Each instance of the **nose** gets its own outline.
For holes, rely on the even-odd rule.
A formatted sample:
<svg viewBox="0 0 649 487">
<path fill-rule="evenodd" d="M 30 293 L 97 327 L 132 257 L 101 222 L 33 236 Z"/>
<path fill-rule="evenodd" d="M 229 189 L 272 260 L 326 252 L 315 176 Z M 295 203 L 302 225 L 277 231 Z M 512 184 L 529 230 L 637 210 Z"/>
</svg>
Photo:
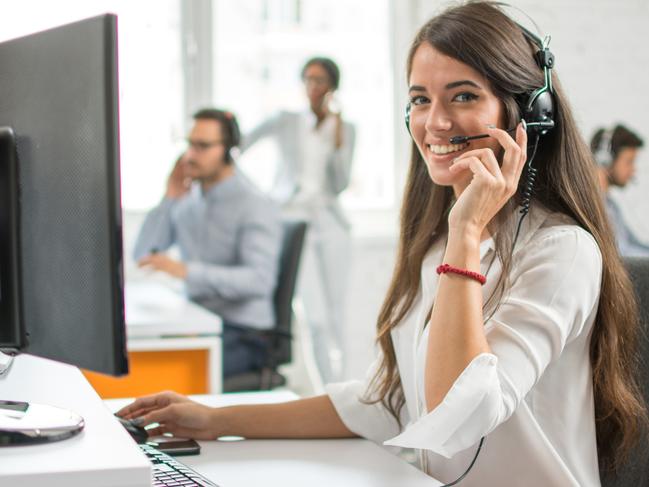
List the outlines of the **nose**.
<svg viewBox="0 0 649 487">
<path fill-rule="evenodd" d="M 180 161 L 180 166 L 185 166 L 189 165 L 190 161 L 192 158 L 192 153 L 190 148 L 188 148 L 183 155 Z"/>
<path fill-rule="evenodd" d="M 442 104 L 431 99 L 426 116 L 425 124 L 425 128 L 428 133 L 433 134 L 450 131 L 453 125 L 452 121 L 448 113 Z"/>
<path fill-rule="evenodd" d="M 186 164 L 190 159 L 194 159 L 195 157 L 199 152 L 196 148 L 189 144 L 184 155 L 184 163 Z"/>
</svg>

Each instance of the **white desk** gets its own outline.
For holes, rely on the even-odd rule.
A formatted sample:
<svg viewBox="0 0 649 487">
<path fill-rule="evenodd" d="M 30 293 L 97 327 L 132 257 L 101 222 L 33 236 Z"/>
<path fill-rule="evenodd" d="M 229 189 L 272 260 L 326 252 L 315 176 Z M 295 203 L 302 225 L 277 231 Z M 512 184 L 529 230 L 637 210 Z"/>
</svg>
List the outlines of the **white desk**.
<svg viewBox="0 0 649 487">
<path fill-rule="evenodd" d="M 442 484 L 372 442 L 361 439 L 332 439 L 328 440 L 260 440 L 222 441 L 201 441 L 201 454 L 197 456 L 186 456 L 177 458 L 222 487 L 248 487 L 253 486 L 276 487 L 348 487 L 393 487 L 397 486 L 420 487 L 436 487 Z M 264 393 L 228 394 L 216 396 L 193 396 L 195 400 L 213 406 L 221 406 L 234 404 L 279 402 L 296 399 L 296 395 L 290 392 L 272 392 Z M 130 400 L 107 400 L 110 409 L 116 411 Z"/>
<path fill-rule="evenodd" d="M 8 373 L 0 378 L 0 398 L 10 400 L 39 402 L 70 409 L 82 415 L 86 424 L 84 430 L 73 438 L 48 444 L 11 447 L 0 447 L 0 486 L 41 487 L 141 487 L 150 485 L 151 466 L 125 431 L 108 410 L 77 368 L 44 359 L 24 355 L 16 357 Z"/>
<path fill-rule="evenodd" d="M 208 390 L 212 393 L 222 392 L 222 347 L 221 343 L 222 321 L 219 316 L 188 300 L 177 290 L 152 278 L 148 280 L 127 281 L 125 285 L 125 313 L 127 328 L 127 344 L 129 351 L 204 350 L 208 350 Z"/>
<path fill-rule="evenodd" d="M 85 418 L 86 430 L 71 439 L 44 445 L 0 448 L 0 485 L 27 487 L 142 487 L 150 485 L 150 464 L 76 368 L 36 357 L 18 356 L 7 376 L 0 377 L 0 397 L 6 399 L 36 401 L 73 409 Z M 420 487 L 434 487 L 440 484 L 405 462 L 372 443 L 361 439 L 343 440 L 245 440 L 237 442 L 202 442 L 202 455 L 179 459 L 224 487 L 249 487 L 259 485 L 266 487 L 318 486 L 389 487 L 397 486 Z M 295 398 L 291 393 L 254 393 L 242 395 L 199 396 L 199 400 L 212 405 L 230 403 L 279 401 Z M 123 404 L 125 400 L 113 400 L 108 402 L 112 411 Z"/>
</svg>

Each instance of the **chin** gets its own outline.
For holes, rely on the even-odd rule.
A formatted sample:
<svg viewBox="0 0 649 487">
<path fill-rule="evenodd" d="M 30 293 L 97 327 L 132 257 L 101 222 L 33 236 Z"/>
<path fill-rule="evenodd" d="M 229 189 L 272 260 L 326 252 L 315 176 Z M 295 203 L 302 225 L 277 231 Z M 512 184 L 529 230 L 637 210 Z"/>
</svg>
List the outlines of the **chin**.
<svg viewBox="0 0 649 487">
<path fill-rule="evenodd" d="M 202 175 L 201 175 L 200 171 L 196 170 L 186 170 L 184 174 L 186 178 L 188 178 L 194 181 L 201 178 Z"/>
<path fill-rule="evenodd" d="M 448 170 L 448 166 L 443 166 L 433 163 L 426 161 L 427 170 L 430 178 L 435 184 L 442 186 L 452 186 L 460 182 L 463 176 L 463 172 L 458 174 L 452 173 Z"/>
</svg>

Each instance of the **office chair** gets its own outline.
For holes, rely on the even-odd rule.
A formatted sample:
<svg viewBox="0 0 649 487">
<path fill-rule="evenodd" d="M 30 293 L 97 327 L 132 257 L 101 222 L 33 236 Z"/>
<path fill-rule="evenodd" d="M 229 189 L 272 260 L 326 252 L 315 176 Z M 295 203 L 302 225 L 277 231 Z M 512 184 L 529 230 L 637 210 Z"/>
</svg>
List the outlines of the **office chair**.
<svg viewBox="0 0 649 487">
<path fill-rule="evenodd" d="M 304 221 L 283 221 L 283 234 L 280 257 L 278 281 L 274 296 L 275 318 L 275 325 L 273 329 L 267 330 L 250 330 L 250 336 L 261 337 L 267 344 L 265 366 L 260 370 L 246 372 L 224 379 L 223 391 L 228 392 L 256 390 L 268 390 L 285 384 L 286 380 L 276 369 L 281 365 L 291 362 L 292 356 L 292 325 L 294 316 L 292 304 L 307 225 Z"/>
<path fill-rule="evenodd" d="M 646 404 L 649 404 L 649 258 L 627 257 L 624 261 L 625 266 L 630 275 L 636 294 L 640 317 L 640 329 L 638 339 L 638 346 L 639 360 L 637 372 L 638 381 Z M 621 467 L 615 475 L 604 472 L 600 472 L 602 487 L 636 487 L 649 485 L 649 438 L 645 430 L 638 445 L 633 450 L 627 463 Z"/>
</svg>

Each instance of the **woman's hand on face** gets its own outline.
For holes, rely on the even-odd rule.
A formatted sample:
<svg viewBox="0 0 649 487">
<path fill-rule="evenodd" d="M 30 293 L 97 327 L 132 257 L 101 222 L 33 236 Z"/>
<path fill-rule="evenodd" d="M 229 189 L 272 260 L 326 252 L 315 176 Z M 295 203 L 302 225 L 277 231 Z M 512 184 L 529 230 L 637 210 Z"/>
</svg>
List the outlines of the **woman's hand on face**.
<svg viewBox="0 0 649 487">
<path fill-rule="evenodd" d="M 182 395 L 169 391 L 139 398 L 131 404 L 119 410 L 116 414 L 125 419 L 134 419 L 143 427 L 157 422 L 159 426 L 147 430 L 149 437 L 166 433 L 171 433 L 175 436 L 203 440 L 214 439 L 221 435 L 217 429 L 218 423 L 215 419 L 217 410 L 197 403 Z"/>
<path fill-rule="evenodd" d="M 468 232 L 476 238 L 480 239 L 483 232 L 489 222 L 515 193 L 517 189 L 519 180 L 527 158 L 527 134 L 521 122 L 516 129 L 515 140 L 505 131 L 495 128 L 488 128 L 489 135 L 497 140 L 504 149 L 502 166 L 499 165 L 494 153 L 490 148 L 485 148 L 468 151 L 457 158 L 448 169 L 455 174 L 465 170 L 471 171 L 472 175 L 471 181 L 461 194 L 453 206 L 449 215 L 449 227 L 450 231 L 456 230 L 464 233 Z"/>
</svg>

